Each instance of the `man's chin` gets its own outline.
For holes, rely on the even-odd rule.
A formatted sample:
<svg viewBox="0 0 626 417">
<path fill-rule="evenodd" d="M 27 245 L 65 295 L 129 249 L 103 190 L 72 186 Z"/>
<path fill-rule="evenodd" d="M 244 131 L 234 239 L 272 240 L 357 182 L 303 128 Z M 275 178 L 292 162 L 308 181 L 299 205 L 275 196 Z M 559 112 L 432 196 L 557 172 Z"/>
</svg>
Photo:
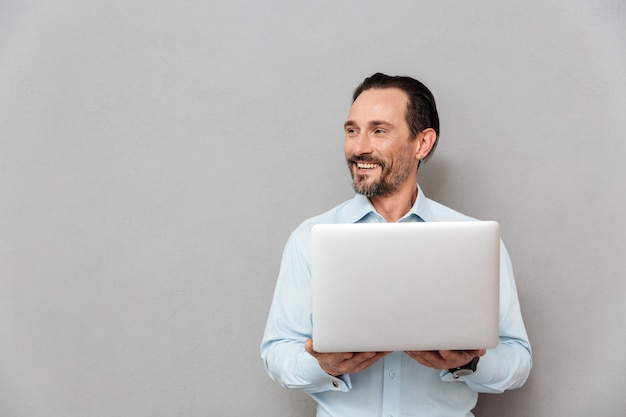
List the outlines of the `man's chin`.
<svg viewBox="0 0 626 417">
<path fill-rule="evenodd" d="M 369 198 L 372 197 L 387 197 L 394 194 L 397 190 L 397 188 L 388 183 L 377 181 L 372 182 L 360 181 L 357 177 L 353 182 L 353 188 L 356 193 L 363 195 Z"/>
<path fill-rule="evenodd" d="M 376 184 L 366 184 L 362 182 L 360 183 L 355 182 L 354 184 L 353 182 L 353 188 L 356 193 L 363 195 L 367 197 L 372 197 L 378 195 L 380 191 L 378 185 Z"/>
</svg>

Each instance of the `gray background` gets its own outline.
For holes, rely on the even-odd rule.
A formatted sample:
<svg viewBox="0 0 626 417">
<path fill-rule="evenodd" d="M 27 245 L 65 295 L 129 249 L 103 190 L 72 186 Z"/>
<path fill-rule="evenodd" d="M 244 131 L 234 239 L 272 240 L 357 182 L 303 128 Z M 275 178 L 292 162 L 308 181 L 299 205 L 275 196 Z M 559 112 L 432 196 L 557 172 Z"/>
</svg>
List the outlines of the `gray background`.
<svg viewBox="0 0 626 417">
<path fill-rule="evenodd" d="M 624 250 L 626 91 L 626 9 L 624 1 L 376 1 L 257 1 L 72 0 L 36 1 L 0 0 L 0 416 L 313 416 L 315 406 L 306 395 L 281 389 L 265 376 L 258 350 L 283 247 L 290 231 L 302 220 L 330 208 L 353 195 L 342 155 L 342 125 L 349 108 L 351 91 L 362 78 L 376 71 L 416 76 L 430 86 L 438 100 L 443 125 L 439 149 L 419 174 L 427 195 L 472 216 L 499 221 L 514 264 L 524 315 L 534 349 L 535 368 L 525 388 L 500 395 L 482 395 L 476 413 L 480 416 L 623 416 L 626 405 L 623 377 L 626 370 L 626 290 Z"/>
</svg>

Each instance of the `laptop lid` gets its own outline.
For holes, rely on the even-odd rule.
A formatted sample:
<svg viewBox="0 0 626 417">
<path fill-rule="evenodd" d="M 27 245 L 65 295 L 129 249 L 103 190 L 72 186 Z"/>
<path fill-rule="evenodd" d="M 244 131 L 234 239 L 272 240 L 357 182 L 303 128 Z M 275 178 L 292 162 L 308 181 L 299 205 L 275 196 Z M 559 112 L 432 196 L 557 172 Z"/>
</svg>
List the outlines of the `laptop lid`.
<svg viewBox="0 0 626 417">
<path fill-rule="evenodd" d="M 499 295 L 500 227 L 495 221 L 468 221 L 464 222 L 436 222 L 337 224 L 315 225 L 312 230 L 312 263 L 313 343 L 315 351 L 324 352 L 395 351 L 418 350 L 469 350 L 495 347 L 498 343 Z"/>
</svg>

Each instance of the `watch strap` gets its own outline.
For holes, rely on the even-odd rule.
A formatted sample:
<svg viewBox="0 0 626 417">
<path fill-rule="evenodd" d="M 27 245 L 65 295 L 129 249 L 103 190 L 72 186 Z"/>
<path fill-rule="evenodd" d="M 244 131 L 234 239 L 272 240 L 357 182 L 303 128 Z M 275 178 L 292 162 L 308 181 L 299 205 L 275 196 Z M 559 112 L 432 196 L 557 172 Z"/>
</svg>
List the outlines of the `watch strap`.
<svg viewBox="0 0 626 417">
<path fill-rule="evenodd" d="M 472 374 L 476 371 L 478 362 L 480 358 L 476 356 L 467 364 L 463 366 L 456 368 L 452 368 L 448 371 L 453 375 L 454 379 L 458 379 L 459 377 L 468 376 Z"/>
</svg>

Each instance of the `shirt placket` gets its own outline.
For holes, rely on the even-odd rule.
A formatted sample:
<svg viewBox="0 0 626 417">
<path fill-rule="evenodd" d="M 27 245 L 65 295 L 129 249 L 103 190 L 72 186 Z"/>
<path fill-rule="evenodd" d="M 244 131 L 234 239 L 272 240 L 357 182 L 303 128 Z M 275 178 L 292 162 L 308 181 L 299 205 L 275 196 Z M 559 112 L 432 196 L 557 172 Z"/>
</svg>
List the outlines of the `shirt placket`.
<svg viewBox="0 0 626 417">
<path fill-rule="evenodd" d="M 381 417 L 399 417 L 401 366 L 401 356 L 402 352 L 394 352 L 384 358 L 383 392 L 382 399 L 382 410 Z"/>
</svg>

